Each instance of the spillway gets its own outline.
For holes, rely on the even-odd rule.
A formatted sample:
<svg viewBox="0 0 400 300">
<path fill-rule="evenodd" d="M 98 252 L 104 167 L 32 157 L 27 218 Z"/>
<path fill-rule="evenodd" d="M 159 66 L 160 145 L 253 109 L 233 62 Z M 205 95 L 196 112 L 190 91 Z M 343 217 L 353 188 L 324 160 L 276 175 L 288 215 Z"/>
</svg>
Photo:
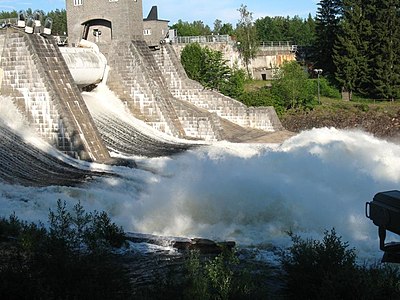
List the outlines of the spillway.
<svg viewBox="0 0 400 300">
<path fill-rule="evenodd" d="M 88 181 L 94 176 L 101 176 L 107 174 L 111 174 L 106 171 L 98 169 L 94 169 L 93 165 L 74 159 L 56 149 L 49 144 L 42 140 L 38 134 L 28 126 L 27 122 L 13 103 L 9 98 L 0 97 L 0 182 L 19 185 L 40 187 L 56 185 L 61 186 L 75 186 Z"/>
<path fill-rule="evenodd" d="M 204 143 L 198 143 L 194 141 L 181 140 L 162 133 L 152 128 L 143 122 L 137 119 L 131 114 L 125 108 L 121 101 L 104 85 L 100 85 L 93 93 L 83 93 L 84 100 L 109 151 L 126 156 L 138 156 L 153 157 L 168 156 L 182 152 Z"/>
<path fill-rule="evenodd" d="M 5 124 L 0 122 L 0 140 L 2 141 L 0 147 L 0 180 L 7 183 L 28 186 L 48 186 L 52 185 L 71 186 L 77 185 L 87 181 L 97 173 L 77 167 L 72 164 L 62 160 L 39 149 L 28 143 Z M 66 158 L 60 152 L 60 156 Z"/>
</svg>

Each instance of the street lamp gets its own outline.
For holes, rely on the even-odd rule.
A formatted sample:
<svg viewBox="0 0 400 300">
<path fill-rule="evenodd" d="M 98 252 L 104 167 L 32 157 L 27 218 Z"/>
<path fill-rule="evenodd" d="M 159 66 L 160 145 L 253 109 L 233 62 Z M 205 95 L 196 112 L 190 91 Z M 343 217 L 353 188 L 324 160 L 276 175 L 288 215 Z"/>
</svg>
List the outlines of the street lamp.
<svg viewBox="0 0 400 300">
<path fill-rule="evenodd" d="M 322 74 L 323 70 L 321 69 L 314 69 L 314 71 L 317 75 L 318 87 L 318 100 L 319 104 L 321 104 L 320 93 L 320 75 Z"/>
</svg>

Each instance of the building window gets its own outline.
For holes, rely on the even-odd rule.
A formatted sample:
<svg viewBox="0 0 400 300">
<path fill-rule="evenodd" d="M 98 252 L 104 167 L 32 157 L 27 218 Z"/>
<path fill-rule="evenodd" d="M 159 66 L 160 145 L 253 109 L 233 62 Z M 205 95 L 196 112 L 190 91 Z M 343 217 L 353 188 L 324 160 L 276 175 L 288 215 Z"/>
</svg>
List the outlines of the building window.
<svg viewBox="0 0 400 300">
<path fill-rule="evenodd" d="M 147 36 L 151 35 L 151 29 L 144 29 L 143 33 L 144 33 L 145 36 Z"/>
<path fill-rule="evenodd" d="M 79 6 L 83 5 L 83 0 L 74 0 L 74 6 Z"/>
</svg>

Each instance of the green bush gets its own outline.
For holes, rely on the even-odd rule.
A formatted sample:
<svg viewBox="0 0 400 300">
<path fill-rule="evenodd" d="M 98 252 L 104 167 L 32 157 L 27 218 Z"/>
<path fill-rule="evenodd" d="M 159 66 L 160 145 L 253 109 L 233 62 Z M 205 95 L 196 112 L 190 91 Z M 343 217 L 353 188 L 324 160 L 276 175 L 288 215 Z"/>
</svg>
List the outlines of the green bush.
<svg viewBox="0 0 400 300">
<path fill-rule="evenodd" d="M 285 62 L 278 71 L 275 76 L 275 79 L 272 83 L 272 87 L 271 92 L 274 99 L 278 99 L 279 101 L 285 109 L 301 109 L 306 108 L 311 109 L 317 104 L 316 99 L 316 95 L 313 91 L 307 74 L 296 61 Z"/>
<path fill-rule="evenodd" d="M 202 259 L 198 251 L 192 251 L 189 258 L 186 266 L 188 274 L 188 281 L 185 291 L 185 299 L 197 299 L 201 300 L 212 299 L 269 299 L 269 294 L 265 280 L 269 275 L 268 271 L 251 269 L 238 259 L 237 251 L 225 250 L 220 254 L 211 259 Z"/>
<path fill-rule="evenodd" d="M 339 90 L 335 87 L 331 85 L 327 79 L 323 77 L 320 77 L 319 82 L 320 80 L 320 95 L 325 97 L 337 99 L 341 99 L 341 94 Z M 313 79 L 311 80 L 312 84 L 312 88 L 314 95 L 318 95 L 318 79 Z"/>
<path fill-rule="evenodd" d="M 86 214 L 79 202 L 75 207 L 72 214 L 67 211 L 65 202 L 58 201 L 56 212 L 50 211 L 49 216 L 49 227 L 48 231 L 42 224 L 30 224 L 21 221 L 15 216 L 0 220 L 0 232 L 2 249 L 0 264 L 0 299 L 127 299 L 131 293 L 131 287 L 126 270 L 115 258 L 112 251 L 115 246 L 122 246 L 124 242 L 122 229 L 111 223 L 109 217 L 104 213 Z"/>
<path fill-rule="evenodd" d="M 333 228 L 330 232 L 326 232 L 322 241 L 309 239 L 305 240 L 295 235 L 291 234 L 293 244 L 286 252 L 282 253 L 282 265 L 286 275 L 287 292 L 289 296 L 298 299 L 394 299 L 396 294 L 398 297 L 400 291 L 399 286 L 400 274 L 397 268 L 371 266 L 360 266 L 356 264 L 356 258 L 355 249 L 349 249 L 348 243 L 342 241 L 340 236 L 338 236 Z"/>
</svg>

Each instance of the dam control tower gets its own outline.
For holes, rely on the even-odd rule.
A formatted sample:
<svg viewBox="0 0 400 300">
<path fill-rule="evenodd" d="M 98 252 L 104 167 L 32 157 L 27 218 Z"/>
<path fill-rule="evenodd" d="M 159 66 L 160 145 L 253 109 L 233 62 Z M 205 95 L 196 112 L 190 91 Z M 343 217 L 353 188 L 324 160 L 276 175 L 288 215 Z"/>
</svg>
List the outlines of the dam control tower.
<svg viewBox="0 0 400 300">
<path fill-rule="evenodd" d="M 67 0 L 66 5 L 68 29 L 68 37 L 70 45 L 78 44 L 80 40 L 84 39 L 99 44 L 108 44 L 113 40 L 123 40 L 127 41 L 134 40 L 143 40 L 143 15 L 142 0 Z"/>
</svg>

